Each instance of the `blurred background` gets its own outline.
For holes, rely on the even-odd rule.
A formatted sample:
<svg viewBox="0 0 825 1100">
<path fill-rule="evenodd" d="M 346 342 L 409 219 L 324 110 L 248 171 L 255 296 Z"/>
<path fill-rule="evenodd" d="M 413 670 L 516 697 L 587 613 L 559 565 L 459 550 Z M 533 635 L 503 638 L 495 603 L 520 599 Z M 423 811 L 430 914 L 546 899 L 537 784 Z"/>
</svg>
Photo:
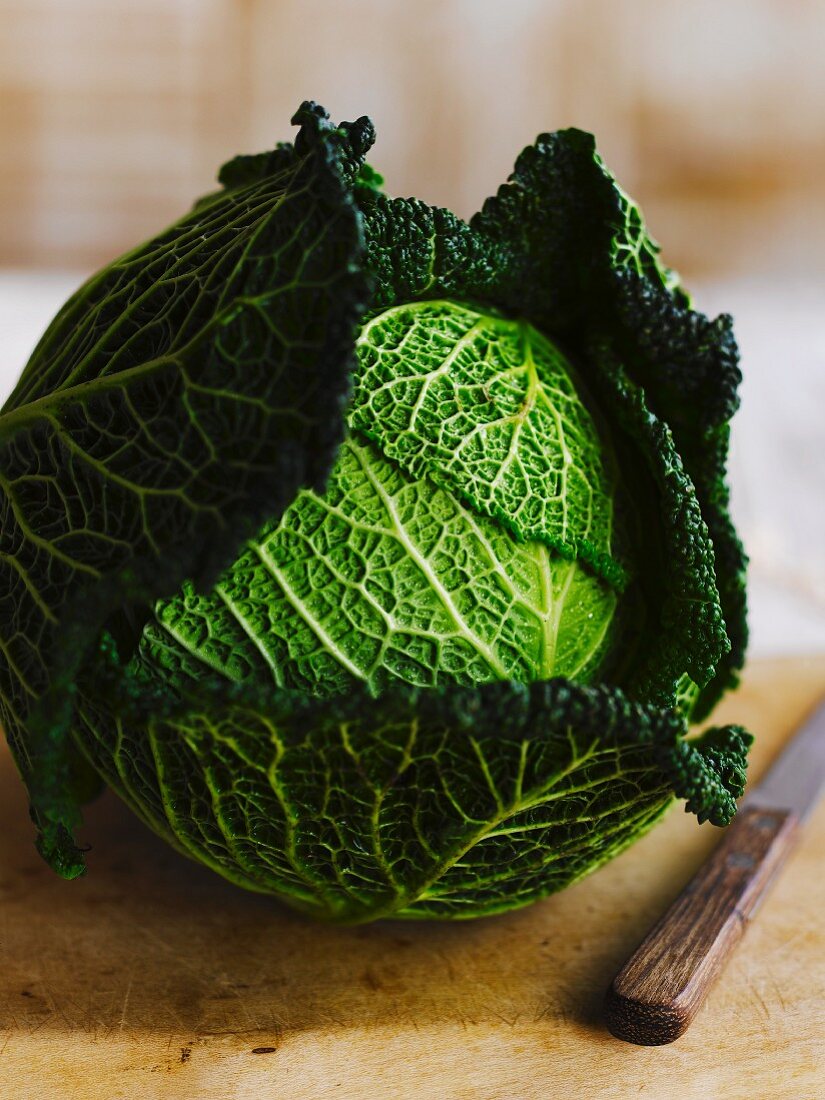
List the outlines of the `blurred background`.
<svg viewBox="0 0 825 1100">
<path fill-rule="evenodd" d="M 516 153 L 540 131 L 573 125 L 595 131 L 605 161 L 644 208 L 649 225 L 705 312 L 735 314 L 746 379 L 734 433 L 734 507 L 751 555 L 753 651 L 758 654 L 825 650 L 825 334 L 822 291 L 825 273 L 825 2 L 813 0 L 505 0 L 70 0 L 0 0 L 0 392 L 5 396 L 46 323 L 70 291 L 94 268 L 158 230 L 212 186 L 217 166 L 237 152 L 254 152 L 291 137 L 289 118 L 303 98 L 316 98 L 339 120 L 370 113 L 380 135 L 372 158 L 393 194 L 413 194 L 468 217 L 508 174 Z"/>
</svg>

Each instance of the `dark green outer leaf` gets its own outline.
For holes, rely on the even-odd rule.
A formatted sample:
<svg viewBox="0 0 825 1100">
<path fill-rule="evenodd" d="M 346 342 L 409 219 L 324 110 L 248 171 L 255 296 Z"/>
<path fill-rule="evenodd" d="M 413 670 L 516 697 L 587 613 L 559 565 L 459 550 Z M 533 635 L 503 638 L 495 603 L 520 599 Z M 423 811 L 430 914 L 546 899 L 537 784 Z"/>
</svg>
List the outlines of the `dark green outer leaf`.
<svg viewBox="0 0 825 1100">
<path fill-rule="evenodd" d="M 113 673 L 118 716 L 104 706 L 106 671 L 95 679 L 96 704 L 82 704 L 78 737 L 94 765 L 144 819 L 183 851 L 245 887 L 277 894 L 298 908 L 333 920 L 362 921 L 384 916 L 452 918 L 476 917 L 526 904 L 583 876 L 630 843 L 665 811 L 675 789 L 700 816 L 726 822 L 741 791 L 747 739 L 734 730 L 716 731 L 708 748 L 684 741 L 684 719 L 674 712 L 632 703 L 615 689 L 583 687 L 560 679 L 528 686 L 505 682 L 444 691 L 399 689 L 374 700 L 364 690 L 326 700 L 245 685 L 200 689 L 192 700 L 163 698 L 123 706 L 123 679 Z"/>
<path fill-rule="evenodd" d="M 83 867 L 69 837 L 78 816 L 66 730 L 71 718 L 74 676 L 86 651 L 112 612 L 169 594 L 188 576 L 205 585 L 263 520 L 278 515 L 304 484 L 322 486 L 341 436 L 356 325 L 367 297 L 367 282 L 360 263 L 363 230 L 348 188 L 341 135 L 312 107 L 304 109 L 298 150 L 279 150 L 275 173 L 212 198 L 153 241 L 116 262 L 84 286 L 59 314 L 39 345 L 0 419 L 0 588 L 2 718 L 30 791 L 44 855 L 68 876 Z"/>
<path fill-rule="evenodd" d="M 625 460 L 625 476 L 629 481 L 633 498 L 642 502 L 652 497 L 658 501 L 656 524 L 645 527 L 645 539 L 653 529 L 658 532 L 654 542 L 662 549 L 654 559 L 651 546 L 645 548 L 643 578 L 648 587 L 648 603 L 658 611 L 648 629 L 646 643 L 641 646 L 627 686 L 634 697 L 663 706 L 674 706 L 675 686 L 685 672 L 697 684 L 707 684 L 730 647 L 717 590 L 714 547 L 706 526 L 694 486 L 685 469 L 669 426 L 648 410 L 643 389 L 631 382 L 606 343 L 592 346 L 590 360 L 599 365 L 598 391 L 613 410 L 616 425 L 639 444 L 645 468 L 635 468 Z M 657 574 L 664 598 L 657 598 L 656 586 L 651 585 L 651 574 Z"/>
<path fill-rule="evenodd" d="M 642 279 L 635 271 L 614 272 L 613 299 L 616 321 L 616 348 L 644 390 L 651 409 L 669 424 L 684 467 L 692 480 L 713 545 L 716 576 L 729 646 L 694 707 L 694 719 L 699 722 L 709 713 L 724 691 L 737 683 L 747 647 L 746 556 L 730 517 L 726 468 L 730 435 L 729 421 L 738 406 L 737 392 L 741 377 L 731 317 L 724 314 L 713 320 L 690 308 L 678 291 L 672 292 L 655 281 Z"/>
</svg>

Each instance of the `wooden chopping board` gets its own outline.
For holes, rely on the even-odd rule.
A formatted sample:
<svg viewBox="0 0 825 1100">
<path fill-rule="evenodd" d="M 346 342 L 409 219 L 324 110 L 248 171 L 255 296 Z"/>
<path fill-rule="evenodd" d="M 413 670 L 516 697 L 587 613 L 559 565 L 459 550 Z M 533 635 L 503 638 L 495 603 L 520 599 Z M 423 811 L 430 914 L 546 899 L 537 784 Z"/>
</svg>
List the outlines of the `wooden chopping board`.
<svg viewBox="0 0 825 1100">
<path fill-rule="evenodd" d="M 352 929 L 312 925 L 268 899 L 247 894 L 171 852 L 108 793 L 87 811 L 86 837 L 92 845 L 87 878 L 69 884 L 55 877 L 36 856 L 20 783 L 4 748 L 0 757 L 0 1096 L 5 1100 L 158 1099 L 402 1100 L 514 1100 L 556 1097 L 737 1098 L 787 1097 L 802 1100 L 825 1096 L 825 866 L 825 805 L 820 806 L 791 861 L 689 1033 L 671 1047 L 647 1049 L 623 1045 L 603 1030 L 599 1018 L 602 992 L 621 963 L 721 836 L 675 808 L 662 824 L 616 860 L 569 890 L 520 912 L 472 923 L 443 925 L 391 922 Z M 722 706 L 714 719 L 741 722 L 757 733 L 750 774 L 757 779 L 798 722 L 825 690 L 825 657 L 752 664 L 740 691 Z"/>
</svg>

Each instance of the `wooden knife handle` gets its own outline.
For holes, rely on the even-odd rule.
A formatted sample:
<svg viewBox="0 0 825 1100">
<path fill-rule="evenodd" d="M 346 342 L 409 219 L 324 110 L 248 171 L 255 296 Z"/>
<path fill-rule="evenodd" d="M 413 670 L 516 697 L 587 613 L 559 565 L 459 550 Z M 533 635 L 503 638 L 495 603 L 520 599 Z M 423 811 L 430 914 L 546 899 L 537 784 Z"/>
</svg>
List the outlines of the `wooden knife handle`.
<svg viewBox="0 0 825 1100">
<path fill-rule="evenodd" d="M 748 806 L 742 808 L 717 849 L 655 926 L 615 978 L 605 997 L 606 1024 L 616 1037 L 640 1045 L 662 1045 L 673 1041 L 685 1032 L 759 904 L 775 874 L 794 843 L 799 822 L 792 812 Z"/>
</svg>

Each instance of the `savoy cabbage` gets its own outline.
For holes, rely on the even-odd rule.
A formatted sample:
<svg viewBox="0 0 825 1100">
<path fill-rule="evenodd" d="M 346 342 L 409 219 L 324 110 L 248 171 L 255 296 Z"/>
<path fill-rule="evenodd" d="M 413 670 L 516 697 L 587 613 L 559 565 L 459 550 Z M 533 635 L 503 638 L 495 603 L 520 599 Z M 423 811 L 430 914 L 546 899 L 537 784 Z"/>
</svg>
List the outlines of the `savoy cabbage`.
<svg viewBox="0 0 825 1100">
<path fill-rule="evenodd" d="M 308 913 L 335 919 L 478 916 L 529 902 L 593 870 L 655 822 L 676 796 L 703 820 L 726 824 L 743 789 L 748 735 L 733 726 L 686 738 L 688 723 L 705 717 L 741 667 L 746 643 L 744 555 L 728 515 L 725 462 L 740 370 L 729 316 L 711 320 L 694 310 L 630 201 L 600 161 L 591 136 L 575 129 L 542 136 L 519 157 L 512 177 L 469 223 L 420 201 L 389 198 L 364 158 L 375 137 L 368 118 L 337 126 L 311 102 L 298 110 L 296 143 L 224 165 L 218 190 L 158 237 L 115 261 L 78 290 L 48 328 L 0 417 L 0 701 L 3 723 L 30 794 L 41 854 L 67 878 L 85 868 L 72 831 L 101 777 L 174 846 L 239 884 L 278 895 Z"/>
</svg>

